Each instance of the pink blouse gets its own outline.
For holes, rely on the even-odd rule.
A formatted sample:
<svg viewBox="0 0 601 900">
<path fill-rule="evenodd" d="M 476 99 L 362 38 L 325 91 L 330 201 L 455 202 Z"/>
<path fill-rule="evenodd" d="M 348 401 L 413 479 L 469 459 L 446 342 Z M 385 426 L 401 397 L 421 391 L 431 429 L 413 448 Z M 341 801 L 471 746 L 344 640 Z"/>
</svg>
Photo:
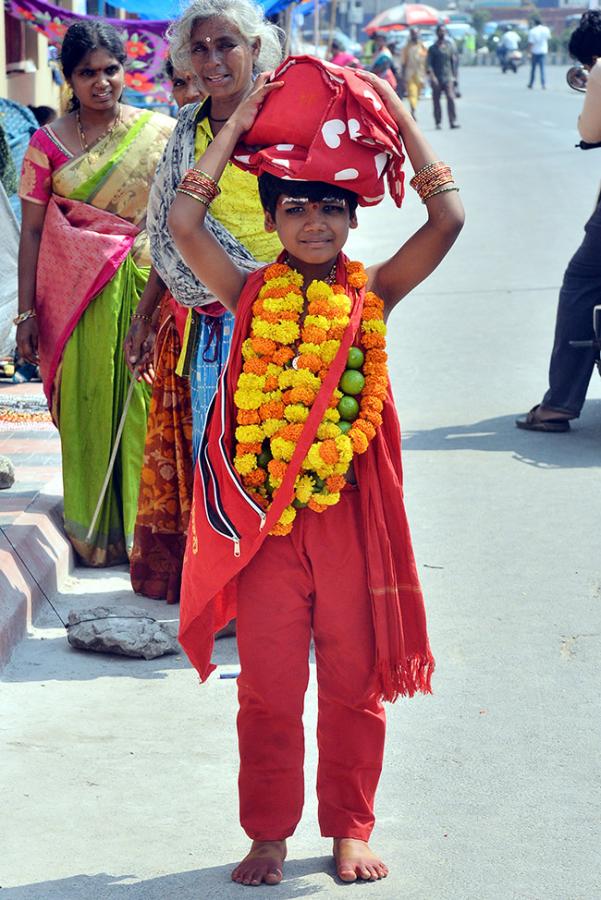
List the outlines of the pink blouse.
<svg viewBox="0 0 601 900">
<path fill-rule="evenodd" d="M 52 174 L 74 156 L 60 141 L 48 126 L 44 126 L 36 131 L 32 136 L 24 158 L 18 195 L 21 199 L 41 205 L 47 205 L 52 195 Z"/>
</svg>

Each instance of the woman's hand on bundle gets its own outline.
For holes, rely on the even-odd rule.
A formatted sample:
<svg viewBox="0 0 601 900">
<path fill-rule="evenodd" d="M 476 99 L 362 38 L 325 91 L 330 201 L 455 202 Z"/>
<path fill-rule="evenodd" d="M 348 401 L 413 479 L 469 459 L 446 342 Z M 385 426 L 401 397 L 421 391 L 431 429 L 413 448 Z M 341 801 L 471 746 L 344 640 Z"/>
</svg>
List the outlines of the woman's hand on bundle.
<svg viewBox="0 0 601 900">
<path fill-rule="evenodd" d="M 27 362 L 35 365 L 39 365 L 38 342 L 39 330 L 36 316 L 33 316 L 18 324 L 16 334 L 19 356 Z"/>
<path fill-rule="evenodd" d="M 130 327 L 124 342 L 124 353 L 127 366 L 132 374 L 137 370 L 136 375 L 138 381 L 145 380 L 149 385 L 153 384 L 155 375 L 153 364 L 153 351 L 156 334 L 154 323 L 141 319 L 133 318 Z"/>
<path fill-rule="evenodd" d="M 284 82 L 282 81 L 269 82 L 270 73 L 262 73 L 257 78 L 252 87 L 251 91 L 248 95 L 239 105 L 230 118 L 228 123 L 235 131 L 239 135 L 243 134 L 251 128 L 264 101 L 269 94 L 283 86 Z"/>
</svg>

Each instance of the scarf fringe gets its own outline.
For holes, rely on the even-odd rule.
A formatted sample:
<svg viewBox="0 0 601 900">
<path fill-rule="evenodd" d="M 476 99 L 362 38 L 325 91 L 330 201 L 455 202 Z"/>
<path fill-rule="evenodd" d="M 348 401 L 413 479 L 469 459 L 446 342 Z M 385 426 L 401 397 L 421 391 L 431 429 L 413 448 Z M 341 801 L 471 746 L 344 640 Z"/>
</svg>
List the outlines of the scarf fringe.
<svg viewBox="0 0 601 900">
<path fill-rule="evenodd" d="M 388 662 L 381 662 L 378 666 L 378 673 L 382 692 L 381 696 L 384 701 L 395 702 L 399 696 L 413 697 L 415 693 L 432 694 L 431 680 L 435 667 L 435 660 L 430 653 L 426 655 L 417 654 L 407 659 L 404 665 L 393 666 Z"/>
</svg>

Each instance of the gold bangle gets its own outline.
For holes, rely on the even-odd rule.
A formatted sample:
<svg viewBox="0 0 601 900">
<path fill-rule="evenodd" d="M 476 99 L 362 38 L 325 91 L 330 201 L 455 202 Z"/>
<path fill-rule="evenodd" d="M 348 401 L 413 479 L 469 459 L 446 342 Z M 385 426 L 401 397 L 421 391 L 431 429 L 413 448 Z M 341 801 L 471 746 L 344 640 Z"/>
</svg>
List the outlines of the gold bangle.
<svg viewBox="0 0 601 900">
<path fill-rule="evenodd" d="M 219 187 L 218 181 L 207 173 L 195 167 L 187 171 L 202 176 L 212 182 L 212 183 L 219 192 L 222 190 Z"/>
<path fill-rule="evenodd" d="M 203 204 L 208 209 L 211 202 L 205 197 L 203 197 L 184 188 L 178 187 L 175 192 L 183 194 Z"/>
<path fill-rule="evenodd" d="M 424 176 L 433 169 L 437 167 L 445 167 L 448 165 L 441 161 L 435 161 L 424 166 L 416 172 L 410 181 L 410 186 L 414 187 L 417 180 Z"/>
<path fill-rule="evenodd" d="M 31 308 L 17 315 L 13 320 L 13 324 L 17 325 L 17 326 L 31 318 L 36 317 L 36 312 L 34 308 Z"/>
<path fill-rule="evenodd" d="M 426 196 L 422 199 L 422 203 L 426 203 L 430 199 L 435 196 L 446 192 L 455 191 L 459 192 L 459 187 L 453 184 L 452 186 L 447 186 L 439 188 Z"/>
</svg>

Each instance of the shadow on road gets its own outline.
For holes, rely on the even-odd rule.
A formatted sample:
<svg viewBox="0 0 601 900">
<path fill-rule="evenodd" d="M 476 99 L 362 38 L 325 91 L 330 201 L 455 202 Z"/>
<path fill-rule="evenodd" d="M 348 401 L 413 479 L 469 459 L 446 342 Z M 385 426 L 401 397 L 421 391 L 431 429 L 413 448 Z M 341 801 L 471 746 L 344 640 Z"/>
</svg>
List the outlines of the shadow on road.
<svg viewBox="0 0 601 900">
<path fill-rule="evenodd" d="M 423 431 L 406 431 L 403 436 L 403 446 L 406 451 L 430 451 L 471 450 L 489 452 L 511 452 L 516 460 L 535 467 L 556 468 L 584 468 L 601 466 L 601 400 L 587 401 L 584 414 L 573 423 L 570 433 L 549 434 L 525 431 L 516 428 L 514 420 L 524 413 L 482 420 L 468 425 L 451 425 Z"/>
<path fill-rule="evenodd" d="M 224 900 L 229 897 L 239 897 L 242 893 L 240 886 L 231 882 L 230 875 L 236 862 L 232 864 L 171 874 L 132 883 L 133 875 L 114 876 L 104 873 L 91 876 L 79 875 L 68 878 L 3 889 L 2 900 L 91 900 L 163 900 L 176 897 L 180 900 L 198 900 L 202 898 L 218 898 Z M 272 897 L 283 900 L 330 893 L 333 884 L 310 885 L 300 880 L 309 876 L 326 872 L 335 880 L 333 865 L 330 857 L 313 857 L 308 859 L 290 860 L 286 863 L 285 878 L 281 885 L 262 888 Z M 252 897 L 263 896 L 261 888 L 254 887 L 252 891 Z"/>
</svg>

